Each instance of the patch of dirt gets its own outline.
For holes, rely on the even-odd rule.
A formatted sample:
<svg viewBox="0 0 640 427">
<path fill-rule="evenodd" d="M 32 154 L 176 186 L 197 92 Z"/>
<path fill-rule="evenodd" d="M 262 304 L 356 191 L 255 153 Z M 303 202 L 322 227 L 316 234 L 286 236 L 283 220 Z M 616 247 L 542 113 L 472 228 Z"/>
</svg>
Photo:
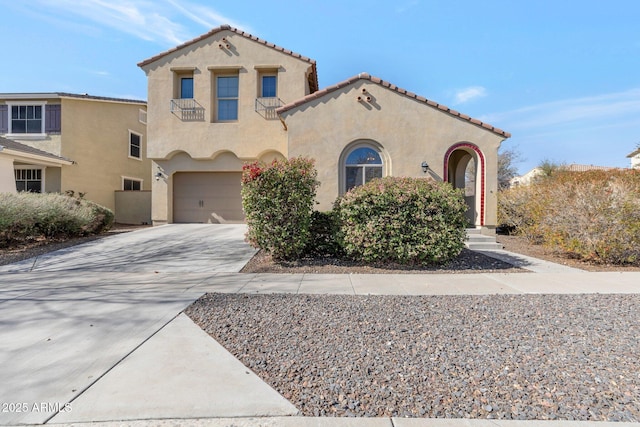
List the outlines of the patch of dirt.
<svg viewBox="0 0 640 427">
<path fill-rule="evenodd" d="M 555 252 L 540 245 L 531 244 L 526 238 L 520 236 L 504 235 L 497 235 L 497 241 L 503 245 L 505 250 L 568 266 L 594 272 L 621 271 L 640 271 L 640 266 L 624 266 L 616 265 L 591 263 L 576 259 L 560 253 Z"/>
<path fill-rule="evenodd" d="M 526 272 L 527 270 L 521 269 L 507 263 L 464 248 L 460 255 L 447 264 L 432 266 L 410 266 L 388 263 L 371 265 L 352 261 L 333 258 L 306 258 L 293 262 L 275 262 L 268 253 L 260 250 L 245 266 L 240 272 L 247 273 L 308 273 L 331 274 L 345 274 L 349 273 L 360 274 L 389 274 L 406 273 L 410 274 L 433 273 L 483 273 L 498 272 L 505 273 Z"/>
</svg>

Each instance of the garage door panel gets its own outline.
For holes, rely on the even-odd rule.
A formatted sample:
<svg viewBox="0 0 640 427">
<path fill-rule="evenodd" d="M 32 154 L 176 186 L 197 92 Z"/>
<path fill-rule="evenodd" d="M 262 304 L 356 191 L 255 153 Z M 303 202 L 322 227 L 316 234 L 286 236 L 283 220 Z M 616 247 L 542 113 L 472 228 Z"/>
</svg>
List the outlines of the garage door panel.
<svg viewBox="0 0 640 427">
<path fill-rule="evenodd" d="M 245 218 L 242 210 L 241 191 L 241 172 L 185 172 L 174 174 L 174 222 L 209 223 L 242 223 Z"/>
</svg>

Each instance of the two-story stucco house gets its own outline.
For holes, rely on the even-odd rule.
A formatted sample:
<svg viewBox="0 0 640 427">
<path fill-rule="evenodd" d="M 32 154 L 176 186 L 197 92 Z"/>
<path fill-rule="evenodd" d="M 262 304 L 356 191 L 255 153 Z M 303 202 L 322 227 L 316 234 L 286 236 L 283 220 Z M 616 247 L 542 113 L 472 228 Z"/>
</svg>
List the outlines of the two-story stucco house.
<svg viewBox="0 0 640 427">
<path fill-rule="evenodd" d="M 146 157 L 146 102 L 66 93 L 0 93 L 0 135 L 5 142 L 0 150 L 0 191 L 65 192 L 84 193 L 86 198 L 115 211 L 117 221 L 128 223 L 150 222 L 151 163 Z"/>
<path fill-rule="evenodd" d="M 148 78 L 148 156 L 154 163 L 152 218 L 154 224 L 173 222 L 235 222 L 244 220 L 241 203 L 241 171 L 243 162 L 303 156 L 315 159 L 320 185 L 317 196 L 318 210 L 329 210 L 337 197 L 352 188 L 376 177 L 389 176 L 428 177 L 449 182 L 459 188 L 465 188 L 465 172 L 470 161 L 476 164 L 475 188 L 467 194 L 469 221 L 490 233 L 496 224 L 497 152 L 501 142 L 509 137 L 508 133 L 367 74 L 361 74 L 319 91 L 315 61 L 228 26 L 221 26 L 193 40 L 139 63 Z"/>
</svg>

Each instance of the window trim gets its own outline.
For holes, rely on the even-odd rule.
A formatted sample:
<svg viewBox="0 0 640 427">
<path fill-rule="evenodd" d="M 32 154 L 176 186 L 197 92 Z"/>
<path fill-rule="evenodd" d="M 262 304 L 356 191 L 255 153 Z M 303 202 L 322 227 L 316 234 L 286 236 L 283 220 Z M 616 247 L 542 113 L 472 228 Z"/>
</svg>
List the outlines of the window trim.
<svg viewBox="0 0 640 427">
<path fill-rule="evenodd" d="M 121 185 L 122 191 L 143 191 L 144 187 L 144 181 L 143 179 L 126 176 L 121 176 Z M 141 185 L 139 190 L 129 190 L 125 189 L 125 181 L 127 181 L 128 180 L 133 182 L 137 182 Z"/>
<path fill-rule="evenodd" d="M 219 123 L 231 123 L 238 122 L 240 117 L 240 77 L 239 73 L 215 73 L 214 76 L 214 106 L 215 104 L 214 113 L 214 122 Z M 238 83 L 238 88 L 236 97 L 230 97 L 220 98 L 218 94 L 218 86 L 219 78 L 236 78 Z M 220 114 L 219 101 L 222 100 L 236 100 L 236 118 L 227 120 L 223 119 L 220 119 Z"/>
<path fill-rule="evenodd" d="M 347 192 L 346 187 L 347 183 L 346 174 L 347 165 L 346 161 L 350 154 L 355 150 L 361 148 L 368 148 L 377 152 L 382 162 L 380 166 L 382 169 L 382 177 L 391 176 L 391 161 L 384 147 L 376 141 L 367 139 L 354 141 L 346 146 L 340 155 L 339 162 L 339 195 L 343 195 Z"/>
<path fill-rule="evenodd" d="M 143 135 L 137 132 L 130 129 L 128 129 L 128 158 L 136 160 L 141 161 L 143 160 L 142 152 L 142 148 L 143 142 L 142 144 Z M 132 135 L 134 135 L 138 136 L 139 140 L 139 147 L 138 147 L 140 155 L 137 157 L 133 156 L 131 152 L 132 144 Z"/>
<path fill-rule="evenodd" d="M 277 98 L 278 96 L 278 76 L 277 72 L 265 72 L 259 74 L 259 98 Z M 266 77 L 271 77 L 275 78 L 275 94 L 272 96 L 265 96 L 264 91 L 264 78 Z"/>
<path fill-rule="evenodd" d="M 41 185 L 41 189 L 40 194 L 45 193 L 46 185 L 46 167 L 39 165 L 23 165 L 14 165 L 14 184 L 18 183 L 15 177 L 15 171 L 20 170 L 41 170 L 41 180 L 40 178 Z M 16 186 L 16 192 L 17 191 L 17 185 Z"/>
<path fill-rule="evenodd" d="M 195 83 L 194 76 L 195 75 L 192 74 L 188 75 L 179 75 L 178 78 L 178 99 L 195 99 Z M 191 81 L 191 85 L 190 89 L 191 91 L 191 95 L 190 97 L 184 96 L 183 90 L 184 90 L 183 82 L 187 81 L 185 80 L 189 80 Z"/>
<path fill-rule="evenodd" d="M 46 111 L 46 107 L 47 101 L 7 101 L 6 104 L 8 107 L 8 131 L 6 135 L 9 138 L 22 139 L 26 140 L 33 139 L 44 139 L 47 135 L 45 131 Z M 12 111 L 14 106 L 38 106 L 42 107 L 41 114 L 41 133 L 14 133 L 12 128 L 13 126 L 13 113 Z"/>
</svg>

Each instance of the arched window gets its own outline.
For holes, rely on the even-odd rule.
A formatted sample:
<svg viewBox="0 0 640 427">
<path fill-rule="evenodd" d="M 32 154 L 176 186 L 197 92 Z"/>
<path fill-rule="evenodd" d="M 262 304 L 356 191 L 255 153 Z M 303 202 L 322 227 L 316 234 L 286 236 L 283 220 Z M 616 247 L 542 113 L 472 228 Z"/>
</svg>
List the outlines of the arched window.
<svg viewBox="0 0 640 427">
<path fill-rule="evenodd" d="M 383 164 L 382 159 L 378 151 L 368 146 L 358 146 L 350 151 L 346 158 L 344 163 L 345 183 L 345 191 L 349 191 L 353 187 L 364 184 L 375 178 L 381 178 L 383 175 Z"/>
</svg>

